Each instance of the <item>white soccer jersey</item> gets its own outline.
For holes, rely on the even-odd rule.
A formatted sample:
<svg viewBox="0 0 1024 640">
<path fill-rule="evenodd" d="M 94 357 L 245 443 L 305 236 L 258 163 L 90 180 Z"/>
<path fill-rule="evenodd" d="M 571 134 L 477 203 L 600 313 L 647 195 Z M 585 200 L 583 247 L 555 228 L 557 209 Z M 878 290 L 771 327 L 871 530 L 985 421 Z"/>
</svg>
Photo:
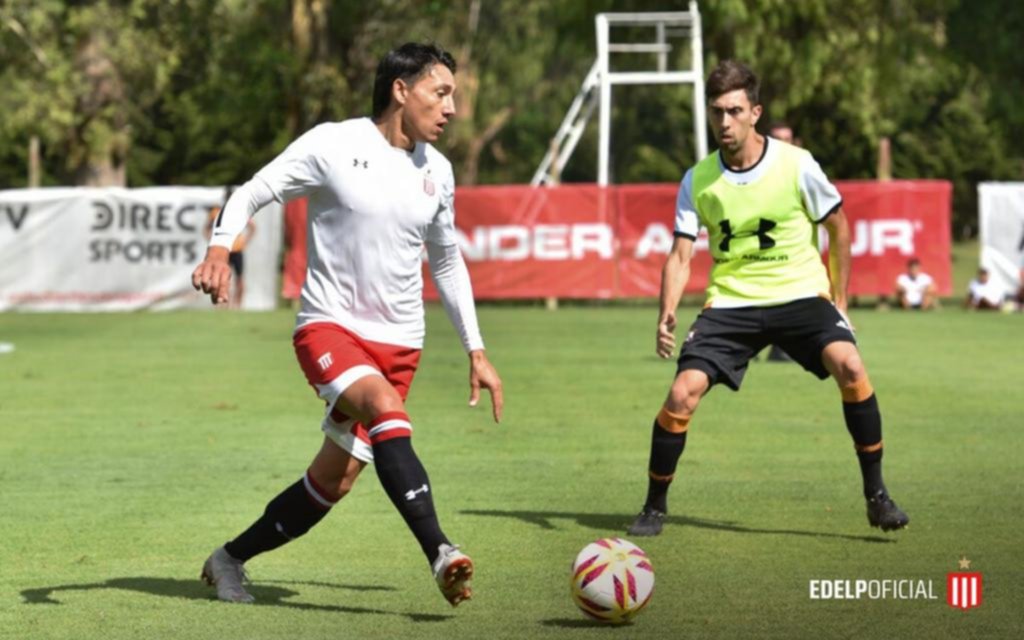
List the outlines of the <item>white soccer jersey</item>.
<svg viewBox="0 0 1024 640">
<path fill-rule="evenodd" d="M 829 180 L 811 154 L 807 152 L 800 161 L 798 177 L 799 187 L 808 216 L 815 222 L 820 222 L 837 208 L 843 202 L 839 192 Z M 696 239 L 701 225 L 693 200 L 693 171 L 691 167 L 685 174 L 678 190 L 674 233 L 678 236 Z M 787 144 L 766 136 L 763 155 L 753 167 L 740 171 L 731 170 L 721 161 L 721 154 L 717 152 L 723 179 L 733 184 L 742 185 L 754 182 L 764 175 L 777 159 L 779 145 Z"/>
<path fill-rule="evenodd" d="M 897 281 L 897 286 L 903 291 L 908 304 L 913 305 L 920 305 L 923 301 L 924 295 L 932 284 L 934 280 L 927 274 L 920 272 L 916 278 L 912 278 L 909 274 L 903 273 L 898 276 Z"/>
<path fill-rule="evenodd" d="M 271 198 L 280 202 L 308 195 L 308 266 L 296 328 L 315 322 L 335 322 L 367 340 L 421 349 L 425 332 L 422 296 L 422 255 L 425 241 L 442 248 L 456 245 L 454 221 L 454 178 L 450 162 L 429 144 L 417 143 L 412 153 L 391 145 L 369 117 L 320 125 L 308 131 L 265 167 L 231 199 L 214 232 L 210 245 L 226 246 L 240 230 L 250 215 Z M 473 315 L 468 338 L 463 336 L 468 348 L 483 348 Z"/>
</svg>

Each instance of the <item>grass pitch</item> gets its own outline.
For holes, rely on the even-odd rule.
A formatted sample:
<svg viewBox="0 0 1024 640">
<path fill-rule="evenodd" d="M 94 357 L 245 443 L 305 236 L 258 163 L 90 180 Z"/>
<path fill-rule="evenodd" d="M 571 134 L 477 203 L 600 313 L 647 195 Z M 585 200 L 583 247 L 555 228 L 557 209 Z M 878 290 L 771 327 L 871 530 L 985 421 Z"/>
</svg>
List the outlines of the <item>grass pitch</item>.
<svg viewBox="0 0 1024 640">
<path fill-rule="evenodd" d="M 320 405 L 304 380 L 291 352 L 292 314 L 183 313 L 126 315 L 0 315 L 0 341 L 15 343 L 16 351 L 0 356 L 0 636 L 7 638 L 643 638 L 1024 637 L 1024 575 L 1021 441 L 1022 317 L 946 310 L 933 314 L 855 312 L 853 318 L 885 418 L 886 482 L 913 522 L 908 530 L 887 536 L 867 527 L 857 467 L 834 386 L 787 364 L 753 363 L 740 394 L 716 387 L 697 414 L 670 502 L 670 521 L 660 538 L 636 541 L 651 555 L 657 576 L 654 600 L 632 626 L 610 629 L 583 619 L 568 598 L 569 563 L 585 542 L 622 532 L 644 499 L 650 426 L 675 369 L 653 356 L 653 308 L 571 308 L 559 310 L 484 307 L 480 315 L 490 354 L 506 382 L 506 420 L 495 427 L 486 407 L 467 409 L 467 362 L 441 310 L 430 308 L 428 344 L 409 402 L 417 449 L 430 472 L 442 524 L 478 563 L 474 600 L 452 611 L 437 592 L 416 544 L 370 472 L 332 514 L 304 539 L 250 562 L 256 607 L 221 604 L 196 578 L 208 552 L 252 522 L 270 497 L 299 477 L 319 444 Z M 909 579 L 930 581 L 937 600 L 810 600 L 811 579 Z M 963 555 L 984 575 L 982 607 L 962 613 L 945 605 L 945 578 Z M 697 310 L 682 310 L 684 327 Z"/>
</svg>

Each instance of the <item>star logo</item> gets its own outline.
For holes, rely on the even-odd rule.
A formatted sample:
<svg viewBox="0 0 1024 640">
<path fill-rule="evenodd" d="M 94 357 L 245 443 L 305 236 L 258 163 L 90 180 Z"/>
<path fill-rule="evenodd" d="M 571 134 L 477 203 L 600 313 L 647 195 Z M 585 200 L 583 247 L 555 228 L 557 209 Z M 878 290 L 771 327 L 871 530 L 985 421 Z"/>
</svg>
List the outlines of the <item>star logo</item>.
<svg viewBox="0 0 1024 640">
<path fill-rule="evenodd" d="M 977 571 L 968 572 L 972 563 L 964 554 L 958 559 L 959 571 L 947 573 L 947 604 L 956 609 L 966 610 L 981 606 L 983 599 L 983 574 Z"/>
</svg>

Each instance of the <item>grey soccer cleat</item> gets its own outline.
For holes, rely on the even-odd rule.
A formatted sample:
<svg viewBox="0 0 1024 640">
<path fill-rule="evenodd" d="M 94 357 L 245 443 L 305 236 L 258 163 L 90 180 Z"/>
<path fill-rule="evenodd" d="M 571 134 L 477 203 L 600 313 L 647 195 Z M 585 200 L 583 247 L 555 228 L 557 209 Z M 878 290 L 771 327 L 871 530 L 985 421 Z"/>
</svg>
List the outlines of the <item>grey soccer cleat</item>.
<svg viewBox="0 0 1024 640">
<path fill-rule="evenodd" d="M 879 528 L 883 531 L 891 531 L 905 528 L 909 522 L 909 517 L 901 510 L 897 506 L 884 489 L 879 491 L 867 498 L 867 515 L 870 526 Z"/>
<path fill-rule="evenodd" d="M 637 517 L 627 531 L 629 535 L 636 536 L 655 536 L 661 533 L 666 515 L 666 513 L 646 505 Z"/>
<path fill-rule="evenodd" d="M 207 585 L 216 586 L 218 599 L 228 602 L 241 603 L 253 603 L 256 599 L 244 589 L 243 582 L 248 582 L 248 577 L 244 568 L 243 563 L 230 556 L 223 546 L 215 550 L 205 562 L 202 569 L 201 578 Z"/>
<path fill-rule="evenodd" d="M 432 569 L 436 581 L 443 595 L 453 607 L 472 597 L 472 590 L 470 584 L 474 569 L 472 560 L 460 551 L 458 545 L 441 544 L 439 548 L 439 555 L 433 564 Z"/>
</svg>

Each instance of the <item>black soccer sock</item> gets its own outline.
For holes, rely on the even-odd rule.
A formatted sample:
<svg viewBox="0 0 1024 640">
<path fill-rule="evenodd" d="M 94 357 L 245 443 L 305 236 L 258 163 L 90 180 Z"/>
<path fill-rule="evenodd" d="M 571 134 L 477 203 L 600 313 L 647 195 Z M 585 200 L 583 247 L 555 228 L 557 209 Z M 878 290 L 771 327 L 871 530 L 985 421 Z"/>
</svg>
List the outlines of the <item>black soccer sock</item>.
<svg viewBox="0 0 1024 640">
<path fill-rule="evenodd" d="M 645 505 L 667 514 L 667 493 L 674 476 L 679 458 L 685 448 L 689 419 L 669 413 L 664 407 L 653 424 L 649 470 L 649 487 Z"/>
<path fill-rule="evenodd" d="M 368 426 L 374 455 L 374 466 L 383 488 L 416 538 L 431 565 L 437 557 L 439 544 L 450 543 L 440 528 L 432 498 L 428 475 L 411 445 L 411 427 L 405 413 L 394 412 L 381 415 Z M 376 430 L 385 427 L 383 431 Z"/>
<path fill-rule="evenodd" d="M 335 502 L 325 497 L 323 490 L 316 485 L 307 472 L 300 480 L 290 486 L 268 503 L 263 515 L 246 530 L 233 540 L 225 544 L 225 550 L 235 559 L 245 562 L 256 555 L 279 547 L 305 534 L 327 514 Z"/>
<path fill-rule="evenodd" d="M 843 412 L 847 428 L 853 440 L 862 474 L 864 495 L 868 498 L 881 490 L 886 490 L 882 478 L 882 462 L 883 450 L 881 416 L 876 396 L 868 381 L 865 379 L 861 382 L 842 389 L 843 397 Z"/>
</svg>

